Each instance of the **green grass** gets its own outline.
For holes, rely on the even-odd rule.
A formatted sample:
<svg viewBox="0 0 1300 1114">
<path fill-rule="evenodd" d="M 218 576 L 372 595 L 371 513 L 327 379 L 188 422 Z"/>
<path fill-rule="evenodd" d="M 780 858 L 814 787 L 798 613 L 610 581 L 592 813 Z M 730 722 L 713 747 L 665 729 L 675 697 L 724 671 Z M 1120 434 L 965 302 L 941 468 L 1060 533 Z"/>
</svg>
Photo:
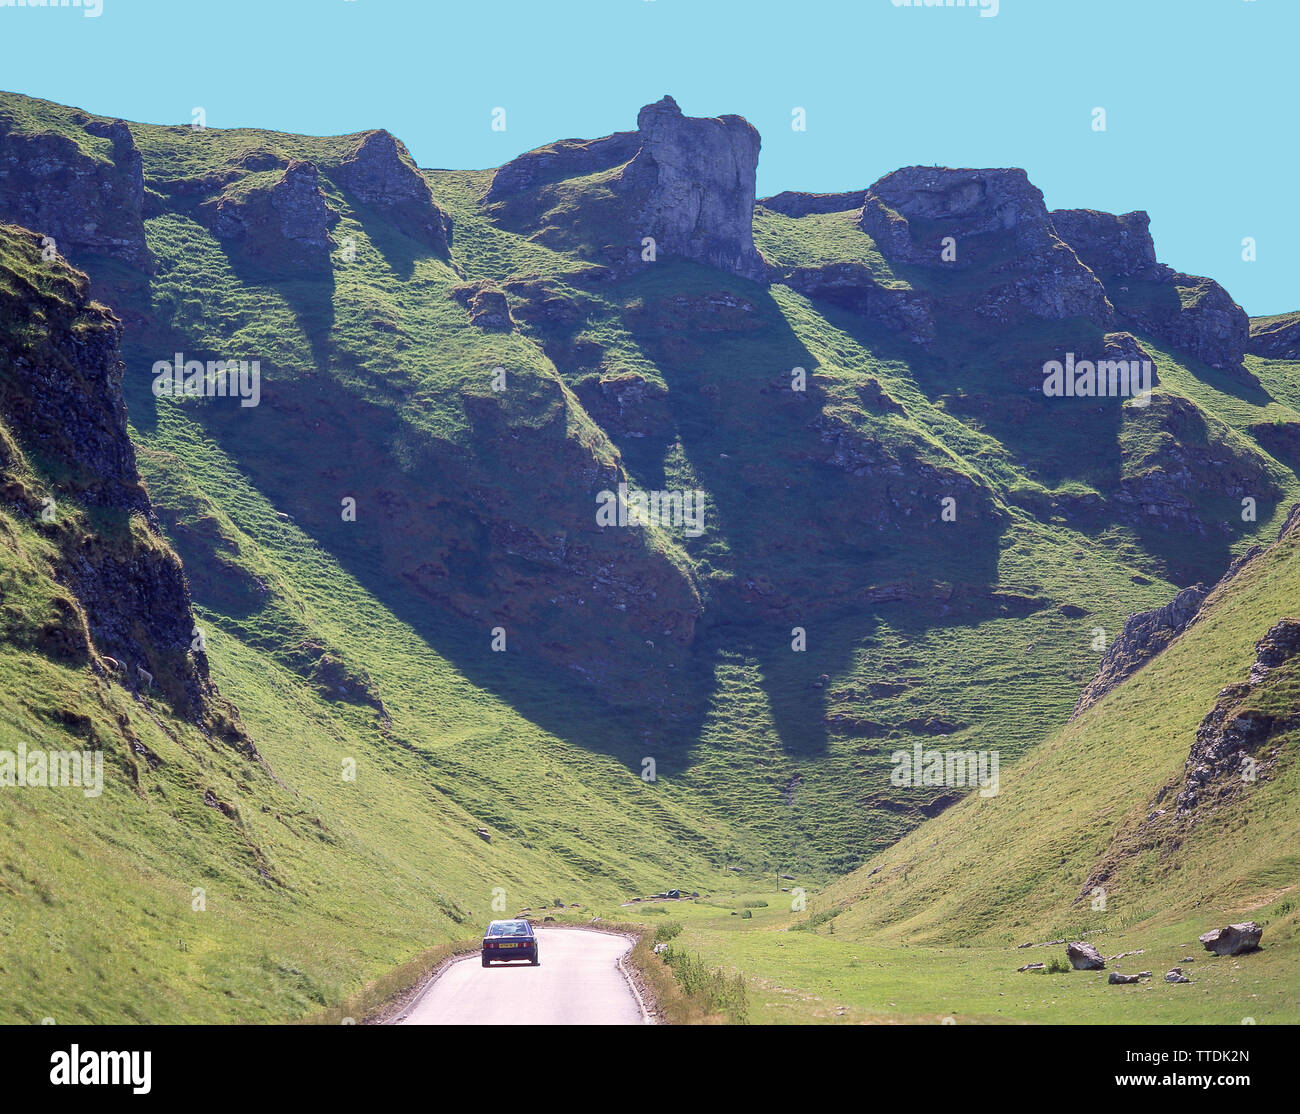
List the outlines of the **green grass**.
<svg viewBox="0 0 1300 1114">
<path fill-rule="evenodd" d="M 1119 941 L 1175 950 L 1199 918 L 1247 905 L 1287 873 L 1288 765 L 1251 806 L 1251 860 L 1206 837 L 1166 860 L 1130 856 L 1105 921 L 1095 925 L 1070 903 L 1110 839 L 1178 769 L 1218 686 L 1240 677 L 1252 644 L 1294 596 L 1293 573 L 1258 574 L 1165 658 L 1072 726 L 1065 721 L 1107 642 L 1131 612 L 1155 606 L 1275 532 L 1300 483 L 1251 431 L 1300 419 L 1296 366 L 1251 358 L 1259 392 L 1144 338 L 1162 380 L 1152 407 L 1054 407 L 1037 392 L 1043 360 L 1100 343 L 1100 331 L 1081 321 L 986 331 L 944 322 L 935 352 L 921 352 L 845 312 L 692 264 L 666 260 L 611 283 L 590 274 L 625 234 L 607 173 L 549 184 L 530 214 L 484 211 L 491 171 L 422 171 L 455 227 L 447 260 L 407 238 L 333 181 L 358 139 L 139 125 L 132 128 L 162 210 L 145 222 L 154 275 L 96 262 L 92 289 L 127 316 L 125 388 L 141 470 L 168 538 L 185 561 L 217 685 L 237 706 L 266 763 L 250 765 L 188 725 L 40 652 L 38 631 L 59 606 L 55 542 L 23 517 L 0 510 L 0 739 L 69 737 L 58 710 L 87 715 L 115 774 L 101 800 L 0 792 L 8 868 L 0 888 L 0 931 L 49 948 L 0 948 L 0 1019 L 279 1020 L 342 1009 L 393 968 L 473 933 L 500 886 L 513 907 L 564 897 L 614 917 L 626 897 L 674 886 L 711 892 L 789 871 L 816 897 L 807 913 L 760 889 L 735 908 L 683 904 L 682 970 L 707 982 L 718 965 L 749 978 L 748 1020 L 938 1018 L 945 1010 L 965 1020 L 1142 1019 L 1129 1008 L 1208 1021 L 1234 1003 L 1231 976 L 1191 987 L 1097 988 L 1089 976 L 1016 975 L 1018 937 L 1103 927 Z M 202 201 L 264 181 L 264 170 L 218 181 L 254 152 L 315 161 L 338 222 L 330 270 L 277 278 L 218 242 L 198 219 Z M 863 262 L 881 282 L 962 297 L 987 276 L 894 273 L 848 212 L 793 219 L 759 208 L 755 243 L 777 265 Z M 591 493 L 617 473 L 637 487 L 704 489 L 710 528 L 697 540 L 656 531 L 617 540 L 592 529 Z M 252 412 L 151 396 L 150 368 L 174 354 L 260 360 L 265 401 Z M 924 746 L 1000 751 L 1004 791 L 990 802 L 892 787 L 890 754 Z M 0 237 L 0 305 L 26 304 L 0 322 L 14 352 L 32 349 L 77 290 Z M 508 287 L 518 329 L 490 334 L 472 326 L 452 290 L 480 278 Z M 4 94 L 0 112 L 24 131 L 54 131 L 107 158 L 66 109 Z M 601 409 L 602 385 L 642 377 L 657 401 L 642 438 Z M 1167 472 L 1185 501 L 1188 523 L 1153 520 L 1119 498 Z M 610 569 L 633 585 L 631 614 L 593 605 L 592 585 Z M 11 481 L 35 492 L 63 481 L 55 456 L 17 465 Z M 134 537 L 72 502 L 75 536 Z M 1284 970 L 1290 954 L 1279 947 L 1241 970 Z M 1261 988 L 1261 1016 L 1292 1016 L 1273 989 Z M 551 295 L 573 306 L 571 319 L 534 312 Z M 688 612 L 696 626 L 688 639 L 660 633 Z M 492 654 L 488 633 L 508 626 L 511 652 Z M 788 391 L 792 367 L 810 375 L 805 396 Z M 953 494 L 958 521 L 939 521 L 939 498 Z M 208 889 L 208 912 L 189 909 L 194 886 Z M 790 652 L 793 626 L 806 629 L 807 652 Z M 495 367 L 508 369 L 509 391 L 490 390 Z M 357 498 L 358 522 L 341 519 L 342 498 Z M 576 573 L 554 554 L 587 550 Z M 640 780 L 644 757 L 657 759 L 658 781 Z M 1243 494 L 1259 503 L 1255 521 L 1240 517 Z M 131 739 L 165 760 L 151 769 Z"/>
</svg>

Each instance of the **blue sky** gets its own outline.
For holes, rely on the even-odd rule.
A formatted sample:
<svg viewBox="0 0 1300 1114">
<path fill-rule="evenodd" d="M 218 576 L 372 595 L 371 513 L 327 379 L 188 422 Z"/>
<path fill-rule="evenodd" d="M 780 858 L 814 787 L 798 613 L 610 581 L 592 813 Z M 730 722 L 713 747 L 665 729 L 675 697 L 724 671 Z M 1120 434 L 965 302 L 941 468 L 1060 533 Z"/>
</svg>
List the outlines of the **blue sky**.
<svg viewBox="0 0 1300 1114">
<path fill-rule="evenodd" d="M 134 120 L 189 123 L 194 106 L 204 107 L 209 126 L 257 126 L 324 135 L 384 126 L 404 140 L 422 167 L 488 167 L 555 138 L 596 136 L 633 127 L 639 106 L 670 92 L 689 115 L 743 114 L 763 133 L 758 192 L 858 189 L 902 165 L 1023 166 L 1053 208 L 1147 209 L 1161 261 L 1218 279 L 1252 315 L 1300 309 L 1300 223 L 1296 219 L 1296 44 L 1300 39 L 1300 0 L 999 0 L 993 18 L 973 8 L 909 8 L 887 0 L 496 0 L 481 3 L 402 0 L 95 0 L 104 6 L 98 19 L 75 9 L 0 8 L 0 87 Z M 1242 261 L 1242 238 L 1256 239 L 1257 261 Z M 807 131 L 790 128 L 794 107 L 806 109 Z M 1107 131 L 1093 131 L 1092 110 L 1105 107 Z M 506 108 L 506 131 L 490 128 L 495 107 Z"/>
</svg>

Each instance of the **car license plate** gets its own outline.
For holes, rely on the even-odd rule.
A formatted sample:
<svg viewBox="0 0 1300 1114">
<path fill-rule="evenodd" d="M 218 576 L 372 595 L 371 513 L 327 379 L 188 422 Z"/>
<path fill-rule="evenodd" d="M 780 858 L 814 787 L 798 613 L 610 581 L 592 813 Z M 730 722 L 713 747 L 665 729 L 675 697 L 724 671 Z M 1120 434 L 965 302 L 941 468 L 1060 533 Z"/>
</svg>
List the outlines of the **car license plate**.
<svg viewBox="0 0 1300 1114">
<path fill-rule="evenodd" d="M 519 946 L 514 943 L 501 943 L 497 946 L 500 948 L 513 948 Z"/>
</svg>

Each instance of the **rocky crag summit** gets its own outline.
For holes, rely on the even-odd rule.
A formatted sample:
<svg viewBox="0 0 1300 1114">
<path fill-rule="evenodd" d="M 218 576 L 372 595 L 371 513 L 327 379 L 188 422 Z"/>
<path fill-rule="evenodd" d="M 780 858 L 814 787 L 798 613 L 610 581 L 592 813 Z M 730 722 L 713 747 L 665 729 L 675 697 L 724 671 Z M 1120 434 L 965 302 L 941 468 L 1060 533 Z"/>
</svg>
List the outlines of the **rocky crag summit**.
<svg viewBox="0 0 1300 1114">
<path fill-rule="evenodd" d="M 512 227 L 535 230 L 545 241 L 563 242 L 547 228 L 553 202 L 564 192 L 557 187 L 576 178 L 589 179 L 609 192 L 599 219 L 622 240 L 600 244 L 599 253 L 611 264 L 632 264 L 642 258 L 645 238 L 653 239 L 655 256 L 688 258 L 760 282 L 766 278 L 766 267 L 754 246 L 752 223 L 760 136 L 742 117 L 732 115 L 711 119 L 686 117 L 672 97 L 666 96 L 638 113 L 637 130 L 589 142 L 567 140 L 523 155 L 496 172 L 485 200 Z"/>
</svg>

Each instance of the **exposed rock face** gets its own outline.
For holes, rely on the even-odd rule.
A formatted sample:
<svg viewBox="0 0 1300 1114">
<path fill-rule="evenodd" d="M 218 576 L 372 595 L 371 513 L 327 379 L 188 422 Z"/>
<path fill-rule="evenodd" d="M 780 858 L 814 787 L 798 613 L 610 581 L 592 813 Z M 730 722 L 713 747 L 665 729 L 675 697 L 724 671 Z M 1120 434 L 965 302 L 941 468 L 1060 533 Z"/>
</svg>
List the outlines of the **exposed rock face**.
<svg viewBox="0 0 1300 1114">
<path fill-rule="evenodd" d="M 1227 437 L 1208 423 L 1195 404 L 1175 394 L 1155 394 L 1144 408 L 1130 410 L 1128 419 L 1154 445 L 1158 439 L 1163 442 L 1158 449 L 1128 454 L 1123 462 L 1120 489 L 1111 498 L 1120 519 L 1137 525 L 1206 536 L 1216 533 L 1226 537 L 1230 530 L 1219 518 L 1199 512 L 1197 504 L 1207 487 L 1235 501 L 1247 496 L 1268 502 L 1283 495 L 1264 456 L 1251 446 Z"/>
<path fill-rule="evenodd" d="M 888 287 L 878 282 L 866 265 L 858 263 L 836 263 L 817 267 L 795 268 L 782 276 L 782 281 L 800 293 L 842 308 L 875 322 L 917 344 L 928 345 L 936 336 L 933 300 L 929 295 L 912 289 Z"/>
<path fill-rule="evenodd" d="M 793 217 L 800 217 L 812 214 L 822 214 L 862 209 L 866 195 L 864 190 L 836 193 L 811 193 L 787 191 L 759 200 L 758 204 L 772 211 Z"/>
<path fill-rule="evenodd" d="M 1020 252 L 1031 253 L 1049 249 L 1054 239 L 1041 193 L 1020 169 L 956 169 L 914 166 L 897 170 L 877 181 L 866 193 L 860 225 L 889 254 L 921 266 L 938 266 L 941 261 L 941 239 L 947 235 L 971 237 L 1010 232 Z M 928 223 L 936 223 L 941 227 L 926 229 Z M 963 261 L 959 250 L 957 262 Z"/>
<path fill-rule="evenodd" d="M 38 234 L 0 225 L 0 247 L 20 254 L 42 271 L 39 286 L 12 270 L 0 285 L 0 315 L 19 326 L 0 333 L 0 361 L 7 369 L 0 381 L 0 429 L 7 428 L 19 449 L 58 476 L 46 482 L 57 504 L 65 501 L 113 510 L 97 533 L 80 533 L 63 527 L 57 513 L 48 527 L 64 554 L 60 578 L 74 593 L 95 651 L 124 663 L 131 687 L 141 682 L 141 669 L 183 715 L 201 718 L 215 692 L 208 681 L 206 660 L 201 653 L 189 656 L 195 622 L 180 561 L 163 540 L 136 467 L 121 390 L 123 367 L 118 347 L 120 326 L 110 312 L 89 300 L 87 278 L 59 262 L 41 263 Z M 39 320 L 41 340 L 33 342 L 28 326 Z M 252 746 L 239 731 L 240 745 Z M 39 502 L 25 509 L 34 516 Z M 19 464 L 9 459 L 6 470 Z"/>
<path fill-rule="evenodd" d="M 1123 331 L 1106 333 L 1103 339 L 1103 347 L 1104 359 L 1108 361 L 1125 361 L 1129 366 L 1131 376 L 1141 376 L 1141 382 L 1146 383 L 1144 365 L 1150 365 L 1150 385 L 1152 389 L 1160 383 L 1157 363 L 1153 355 L 1144 348 L 1131 333 Z"/>
<path fill-rule="evenodd" d="M 1274 359 L 1300 360 L 1300 312 L 1268 317 L 1255 318 L 1250 321 L 1247 351 L 1253 354 Z"/>
<path fill-rule="evenodd" d="M 269 188 L 255 188 L 224 194 L 215 201 L 201 207 L 215 235 L 221 240 L 238 243 L 249 256 L 270 263 L 282 262 L 290 265 L 325 266 L 331 246 L 330 230 L 340 219 L 328 206 L 320 188 L 318 168 L 310 162 L 294 161 L 287 166 L 279 180 Z"/>
<path fill-rule="evenodd" d="M 479 280 L 475 282 L 456 286 L 451 292 L 451 296 L 467 309 L 472 323 L 485 331 L 510 331 L 514 325 L 506 292 L 488 280 Z"/>
<path fill-rule="evenodd" d="M 143 223 L 144 190 L 141 155 L 126 123 L 92 118 L 83 125 L 87 136 L 109 141 L 95 145 L 104 149 L 103 156 L 90 155 L 68 136 L 49 133 L 23 134 L 9 128 L 6 120 L 0 117 L 0 218 L 55 238 L 59 252 L 75 260 L 91 254 L 110 257 L 146 271 L 152 261 L 146 245 Z"/>
<path fill-rule="evenodd" d="M 1154 243 L 1149 231 L 1150 217 L 1145 211 L 1138 211 L 1117 215 L 1085 209 L 1072 210 L 1054 210 L 1049 215 L 1057 236 L 1074 249 L 1080 260 L 1098 275 L 1139 278 L 1158 280 L 1161 276 L 1161 268 L 1157 261 Z"/>
<path fill-rule="evenodd" d="M 1260 683 L 1276 668 L 1300 654 L 1300 620 L 1290 618 L 1279 621 L 1256 645 L 1257 657 L 1249 672 L 1249 681 L 1252 685 Z"/>
<path fill-rule="evenodd" d="M 1029 316 L 1052 320 L 1081 317 L 1107 327 L 1115 316 L 1100 283 L 1071 250 L 1056 237 L 1041 194 L 1021 169 L 960 169 L 910 166 L 883 177 L 866 192 L 859 224 L 889 261 L 931 268 L 984 269 L 989 283 L 970 306 L 978 316 L 995 324 L 1007 324 Z M 955 240 L 956 259 L 943 259 L 945 239 Z"/>
<path fill-rule="evenodd" d="M 663 385 L 634 372 L 613 372 L 586 380 L 578 385 L 577 392 L 585 410 L 606 430 L 618 437 L 642 438 L 649 436 L 667 437 L 673 429 L 668 392 Z"/>
<path fill-rule="evenodd" d="M 1075 718 L 1157 655 L 1192 623 L 1209 593 L 1202 584 L 1183 589 L 1170 603 L 1159 608 L 1130 615 L 1121 632 L 1104 654 L 1097 675 L 1084 690 L 1071 716 Z"/>
<path fill-rule="evenodd" d="M 642 137 L 636 132 L 620 132 L 604 138 L 588 141 L 573 139 L 563 140 L 524 154 L 499 169 L 484 200 L 488 205 L 525 192 L 535 190 L 548 182 L 587 175 L 622 165 L 635 157 L 642 145 Z"/>
<path fill-rule="evenodd" d="M 1244 380 L 1254 381 L 1241 366 L 1249 335 L 1249 318 L 1219 284 L 1209 279 L 1170 271 L 1167 285 L 1173 289 L 1167 298 L 1144 305 L 1120 302 L 1120 314 L 1139 328 L 1168 341 L 1172 346 L 1190 354 L 1216 369 L 1233 373 Z"/>
<path fill-rule="evenodd" d="M 336 180 L 360 201 L 381 213 L 402 231 L 442 254 L 448 253 L 452 221 L 436 204 L 426 182 L 403 144 L 385 130 L 379 129 L 362 135 L 356 149 L 335 171 Z"/>
<path fill-rule="evenodd" d="M 1075 970 L 1100 970 L 1105 968 L 1105 960 L 1094 946 L 1085 942 L 1074 942 L 1068 944 L 1066 950 L 1067 958 Z"/>
<path fill-rule="evenodd" d="M 1300 710 L 1278 716 L 1247 705 L 1255 687 L 1266 683 L 1271 672 L 1300 655 L 1300 620 L 1289 618 L 1278 622 L 1256 645 L 1257 657 L 1250 670 L 1248 683 L 1231 685 L 1220 691 L 1215 705 L 1199 726 L 1185 766 L 1185 780 L 1176 800 L 1179 816 L 1186 816 L 1202 805 L 1226 803 L 1240 793 L 1245 783 L 1252 783 L 1267 775 L 1276 761 L 1278 749 L 1270 745 L 1275 738 L 1300 725 Z"/>
<path fill-rule="evenodd" d="M 21 443 L 39 446 L 42 453 L 60 460 L 67 469 L 66 490 L 84 504 L 144 513 L 150 504 L 137 472 L 133 447 L 127 434 L 127 414 L 121 391 L 123 368 L 118 350 L 120 324 L 101 306 L 91 306 L 86 278 L 57 260 L 43 265 L 49 270 L 49 291 L 36 290 L 14 276 L 19 293 L 0 289 L 0 303 L 17 321 L 51 319 L 43 329 L 49 339 L 37 348 L 19 345 L 16 329 L 0 332 L 0 351 L 5 357 L 5 376 L 0 381 L 0 409 Z M 0 240 L 39 261 L 41 235 L 24 229 L 0 225 Z"/>
<path fill-rule="evenodd" d="M 495 218 L 518 228 L 557 234 L 555 226 L 573 222 L 568 212 L 558 221 L 547 220 L 553 186 L 568 179 L 607 171 L 608 198 L 590 207 L 582 234 L 596 233 L 607 238 L 599 250 L 614 267 L 640 266 L 643 239 L 654 238 L 657 259 L 681 256 L 757 281 L 765 281 L 767 269 L 753 243 L 752 225 L 760 138 L 756 130 L 738 115 L 707 119 L 686 117 L 670 96 L 640 111 L 637 130 L 590 141 L 566 140 L 528 153 L 497 170 L 485 200 Z"/>
<path fill-rule="evenodd" d="M 1209 279 L 1180 273 L 1156 261 L 1155 248 L 1149 232 L 1149 216 L 1140 211 L 1117 215 L 1090 210 L 1056 210 L 1050 216 L 1057 233 L 1102 280 L 1121 320 L 1140 330 L 1156 336 L 1217 369 L 1246 375 L 1241 366 L 1249 335 L 1249 319 L 1220 285 Z"/>
<path fill-rule="evenodd" d="M 1216 929 L 1199 936 L 1200 941 L 1207 951 L 1219 956 L 1234 956 L 1258 949 L 1263 929 L 1257 922 L 1243 922 Z"/>
<path fill-rule="evenodd" d="M 752 227 L 760 136 L 744 118 L 732 115 L 711 119 L 685 117 L 674 100 L 667 95 L 657 103 L 643 107 L 638 116 L 639 153 L 628 164 L 615 188 L 634 197 L 638 207 L 634 221 L 655 239 L 659 252 L 689 258 L 760 282 L 766 278 L 766 268 L 753 243 Z"/>
</svg>

